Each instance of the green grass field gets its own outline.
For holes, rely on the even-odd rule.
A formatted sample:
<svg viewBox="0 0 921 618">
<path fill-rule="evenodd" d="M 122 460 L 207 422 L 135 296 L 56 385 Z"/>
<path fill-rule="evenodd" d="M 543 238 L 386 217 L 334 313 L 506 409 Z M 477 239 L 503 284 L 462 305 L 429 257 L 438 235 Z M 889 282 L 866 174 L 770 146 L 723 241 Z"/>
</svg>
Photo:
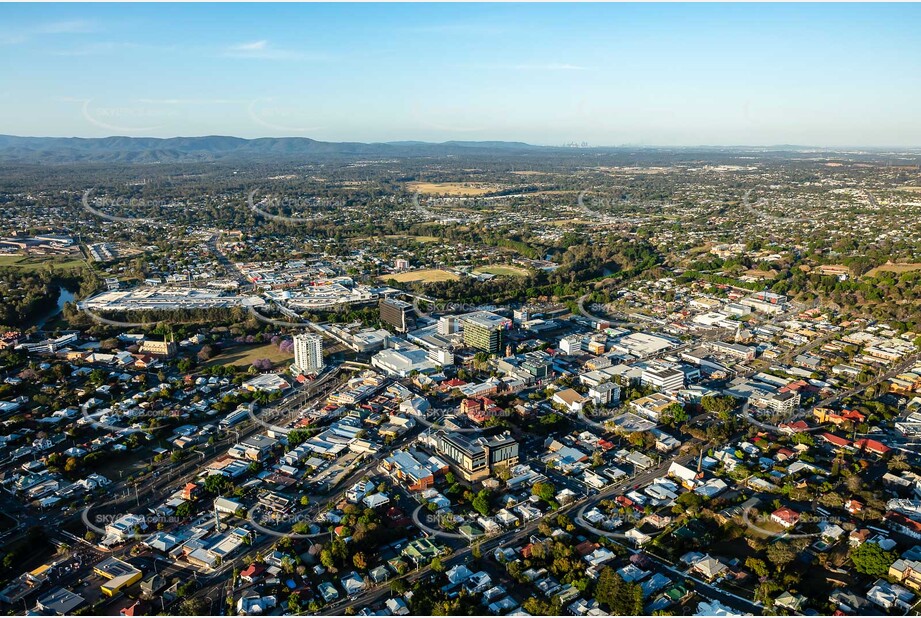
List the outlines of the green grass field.
<svg viewBox="0 0 921 618">
<path fill-rule="evenodd" d="M 888 263 L 876 267 L 865 273 L 864 277 L 874 277 L 883 272 L 890 272 L 898 274 L 902 274 L 908 272 L 912 272 L 917 270 L 921 270 L 921 263 Z"/>
<path fill-rule="evenodd" d="M 226 365 L 249 366 L 256 360 L 265 358 L 270 360 L 274 365 L 287 364 L 293 360 L 293 354 L 281 352 L 276 346 L 270 343 L 242 346 L 238 346 L 221 353 L 208 361 L 205 366 Z"/>
<path fill-rule="evenodd" d="M 85 263 L 80 258 L 65 256 L 29 256 L 16 254 L 14 255 L 0 255 L 0 267 L 10 267 L 26 271 L 35 272 L 40 270 L 48 265 L 52 265 L 59 270 L 73 270 L 85 267 Z"/>
<path fill-rule="evenodd" d="M 458 275 L 441 269 L 421 269 L 418 270 L 380 276 L 379 278 L 384 281 L 391 279 L 401 282 L 411 282 L 416 281 L 431 282 L 455 280 L 461 279 Z"/>
<path fill-rule="evenodd" d="M 411 239 L 417 242 L 422 243 L 432 243 L 437 242 L 440 240 L 438 237 L 427 235 L 410 236 L 406 235 L 386 235 L 385 238 L 398 239 Z"/>
<path fill-rule="evenodd" d="M 472 271 L 476 274 L 489 274 L 499 276 L 526 276 L 530 273 L 526 269 L 519 267 L 508 265 L 487 265 L 489 266 L 478 267 Z"/>
</svg>

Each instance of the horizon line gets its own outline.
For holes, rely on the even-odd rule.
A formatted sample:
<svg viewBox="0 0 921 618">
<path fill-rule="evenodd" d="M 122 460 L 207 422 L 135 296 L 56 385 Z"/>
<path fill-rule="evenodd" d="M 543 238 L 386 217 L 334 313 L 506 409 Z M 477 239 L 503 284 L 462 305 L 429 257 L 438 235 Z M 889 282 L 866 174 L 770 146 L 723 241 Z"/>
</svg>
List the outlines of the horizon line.
<svg viewBox="0 0 921 618">
<path fill-rule="evenodd" d="M 496 143 L 501 144 L 522 144 L 536 148 L 579 150 L 622 149 L 626 148 L 671 149 L 717 148 L 732 149 L 809 149 L 839 151 L 844 150 L 899 150 L 908 151 L 921 150 L 921 145 L 908 146 L 902 145 L 862 145 L 858 144 L 840 145 L 780 144 L 695 144 L 690 145 L 627 143 L 622 144 L 590 145 L 546 144 L 504 139 L 455 140 L 435 141 L 408 138 L 383 141 L 340 140 L 336 141 L 320 140 L 310 137 L 293 135 L 245 137 L 229 134 L 179 135 L 166 136 L 142 135 L 123 135 L 117 134 L 102 136 L 62 135 L 18 135 L 10 133 L 0 133 L 0 138 L 37 139 L 69 139 L 92 140 L 119 139 L 151 139 L 160 140 L 185 139 L 228 138 L 249 141 L 276 139 L 307 140 L 319 143 L 336 144 L 350 143 L 368 145 L 397 145 L 409 143 L 428 145 Z"/>
</svg>

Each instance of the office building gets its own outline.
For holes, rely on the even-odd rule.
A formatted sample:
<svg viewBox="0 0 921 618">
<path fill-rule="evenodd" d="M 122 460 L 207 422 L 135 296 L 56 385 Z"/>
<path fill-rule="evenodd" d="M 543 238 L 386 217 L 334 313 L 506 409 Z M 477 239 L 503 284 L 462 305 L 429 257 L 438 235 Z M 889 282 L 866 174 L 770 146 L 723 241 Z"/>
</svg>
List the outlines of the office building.
<svg viewBox="0 0 921 618">
<path fill-rule="evenodd" d="M 499 353 L 504 347 L 505 332 L 512 323 L 509 319 L 487 311 L 480 311 L 463 316 L 463 336 L 465 345 L 472 348 L 494 354 Z"/>
<path fill-rule="evenodd" d="M 579 335 L 573 335 L 562 338 L 560 341 L 558 347 L 561 352 L 568 355 L 575 355 L 581 353 L 583 350 L 583 337 Z"/>
<path fill-rule="evenodd" d="M 519 366 L 537 380 L 542 380 L 548 377 L 552 370 L 552 362 L 549 355 L 545 352 L 540 351 L 538 352 L 529 352 L 524 354 L 524 359 Z"/>
<path fill-rule="evenodd" d="M 316 373 L 322 370 L 324 366 L 322 337 L 315 334 L 305 333 L 294 336 L 294 340 L 295 365 L 302 373 Z"/>
<path fill-rule="evenodd" d="M 394 327 L 398 332 L 405 333 L 415 326 L 414 310 L 412 304 L 401 300 L 389 298 L 382 298 L 379 304 L 380 314 L 380 319 L 384 322 Z"/>
<path fill-rule="evenodd" d="M 467 434 L 441 432 L 437 434 L 436 448 L 439 454 L 444 456 L 453 470 L 468 482 L 477 482 L 489 477 L 497 466 L 512 466 L 518 462 L 518 442 L 507 432 L 491 437 L 468 437 Z"/>
<path fill-rule="evenodd" d="M 437 331 L 439 335 L 450 335 L 458 332 L 459 328 L 459 319 L 455 316 L 444 316 L 439 319 L 437 326 Z"/>
<path fill-rule="evenodd" d="M 454 364 L 454 356 L 453 351 L 448 348 L 435 348 L 428 351 L 428 358 L 440 366 L 448 366 Z"/>
<path fill-rule="evenodd" d="M 594 401 L 596 405 L 605 407 L 617 402 L 620 400 L 621 389 L 618 385 L 612 382 L 605 382 L 591 387 L 589 391 L 589 397 Z"/>
<path fill-rule="evenodd" d="M 675 392 L 683 388 L 685 384 L 685 374 L 672 366 L 655 364 L 645 367 L 642 372 L 641 379 L 641 385 L 652 387 L 667 392 Z"/>
</svg>

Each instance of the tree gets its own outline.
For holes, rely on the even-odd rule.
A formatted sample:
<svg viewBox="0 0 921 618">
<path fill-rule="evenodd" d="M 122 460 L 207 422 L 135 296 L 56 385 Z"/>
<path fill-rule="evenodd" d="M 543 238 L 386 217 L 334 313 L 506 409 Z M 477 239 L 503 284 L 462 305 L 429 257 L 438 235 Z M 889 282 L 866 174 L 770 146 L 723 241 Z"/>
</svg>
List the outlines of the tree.
<svg viewBox="0 0 921 618">
<path fill-rule="evenodd" d="M 679 495 L 672 510 L 676 513 L 680 513 L 687 512 L 692 515 L 698 512 L 704 504 L 704 497 L 697 493 L 692 491 L 690 491 Z"/>
<path fill-rule="evenodd" d="M 763 577 L 767 576 L 769 572 L 766 563 L 761 559 L 753 557 L 748 557 L 745 562 L 746 567 L 748 568 L 758 576 Z"/>
<path fill-rule="evenodd" d="M 595 450 L 592 455 L 592 467 L 595 468 L 602 466 L 604 463 L 604 459 L 601 450 Z"/>
<path fill-rule="evenodd" d="M 706 412 L 718 414 L 731 412 L 736 407 L 738 403 L 734 397 L 727 395 L 722 395 L 712 396 L 708 395 L 701 398 L 701 406 Z"/>
<path fill-rule="evenodd" d="M 898 471 L 910 469 L 910 465 L 907 463 L 907 459 L 906 455 L 902 453 L 898 453 L 891 458 L 888 463 L 889 470 L 894 470 Z"/>
<path fill-rule="evenodd" d="M 444 571 L 444 567 L 440 558 L 436 556 L 431 562 L 430 565 L 431 569 L 436 573 L 440 573 Z"/>
<path fill-rule="evenodd" d="M 675 402 L 668 405 L 662 412 L 662 420 L 666 425 L 675 426 L 688 420 L 688 415 L 683 406 L 679 403 Z"/>
<path fill-rule="evenodd" d="M 475 510 L 485 517 L 489 515 L 490 509 L 490 492 L 483 488 L 472 501 L 472 505 Z"/>
<path fill-rule="evenodd" d="M 390 587 L 393 594 L 397 595 L 401 595 L 407 591 L 407 585 L 404 579 L 399 578 L 392 581 Z"/>
<path fill-rule="evenodd" d="M 819 496 L 818 500 L 822 505 L 834 508 L 839 508 L 844 504 L 844 500 L 841 495 L 834 491 L 830 491 Z"/>
<path fill-rule="evenodd" d="M 356 568 L 361 570 L 365 570 L 368 565 L 366 556 L 364 552 L 358 551 L 353 557 L 353 563 Z"/>
<path fill-rule="evenodd" d="M 226 477 L 222 475 L 214 474 L 207 477 L 204 484 L 205 490 L 211 493 L 218 494 L 232 486 L 232 482 Z"/>
<path fill-rule="evenodd" d="M 792 436 L 791 441 L 796 444 L 804 444 L 810 446 L 814 446 L 814 440 L 810 433 L 801 432 L 800 433 L 796 433 Z"/>
<path fill-rule="evenodd" d="M 788 542 L 778 541 L 768 545 L 766 552 L 768 558 L 779 570 L 783 570 L 784 567 L 795 559 L 797 553 Z"/>
<path fill-rule="evenodd" d="M 178 506 L 175 511 L 175 516 L 183 518 L 190 516 L 192 511 L 192 506 L 191 502 L 184 502 Z"/>
<path fill-rule="evenodd" d="M 197 616 L 206 615 L 206 610 L 209 609 L 205 600 L 198 598 L 186 598 L 181 601 L 179 608 L 180 615 L 187 616 Z"/>
<path fill-rule="evenodd" d="M 555 486 L 549 482 L 537 482 L 532 487 L 532 494 L 549 503 L 553 500 L 556 494 Z"/>
<path fill-rule="evenodd" d="M 300 594 L 297 592 L 293 592 L 288 599 L 288 607 L 290 611 L 295 613 L 300 610 Z"/>
<path fill-rule="evenodd" d="M 605 567 L 600 574 L 596 588 L 595 597 L 601 605 L 606 606 L 611 615 L 638 616 L 643 614 L 642 590 L 638 584 L 625 582 L 611 567 Z"/>
<path fill-rule="evenodd" d="M 877 543 L 867 542 L 852 550 L 850 557 L 857 571 L 868 575 L 872 577 L 884 577 L 888 572 L 890 566 L 896 559 L 898 555 L 890 551 L 884 551 Z"/>
</svg>

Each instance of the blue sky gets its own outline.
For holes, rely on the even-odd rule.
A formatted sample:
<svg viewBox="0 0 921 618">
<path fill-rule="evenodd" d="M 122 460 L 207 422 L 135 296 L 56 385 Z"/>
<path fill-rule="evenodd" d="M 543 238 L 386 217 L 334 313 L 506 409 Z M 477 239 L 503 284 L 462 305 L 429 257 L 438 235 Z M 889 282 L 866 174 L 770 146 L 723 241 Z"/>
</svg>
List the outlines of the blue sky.
<svg viewBox="0 0 921 618">
<path fill-rule="evenodd" d="M 302 136 L 334 141 L 447 140 L 520 140 L 543 145 L 585 141 L 593 145 L 730 145 L 921 146 L 921 6 L 912 4 L 37 4 L 2 4 L 0 14 L 0 134 L 94 137 L 112 135 L 173 137 L 177 135 Z"/>
</svg>

